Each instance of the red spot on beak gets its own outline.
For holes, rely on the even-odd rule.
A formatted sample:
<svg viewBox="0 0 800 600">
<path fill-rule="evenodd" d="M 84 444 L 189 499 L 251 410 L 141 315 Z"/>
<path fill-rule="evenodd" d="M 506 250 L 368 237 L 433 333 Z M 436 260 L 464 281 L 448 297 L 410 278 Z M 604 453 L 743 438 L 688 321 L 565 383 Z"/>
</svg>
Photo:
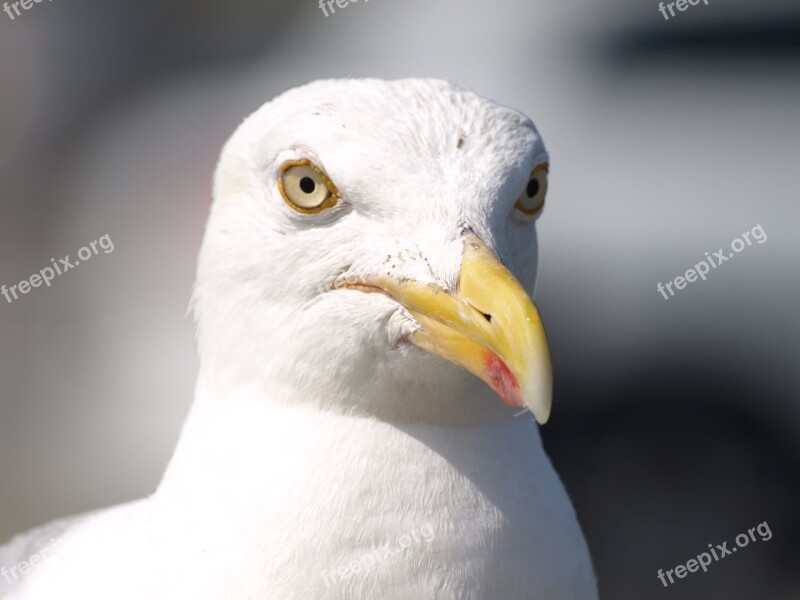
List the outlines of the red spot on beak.
<svg viewBox="0 0 800 600">
<path fill-rule="evenodd" d="M 489 383 L 491 387 L 507 405 L 515 407 L 524 407 L 525 405 L 520 391 L 520 387 L 516 378 L 507 366 L 495 353 L 488 352 L 484 361 L 484 367 L 487 374 Z"/>
</svg>

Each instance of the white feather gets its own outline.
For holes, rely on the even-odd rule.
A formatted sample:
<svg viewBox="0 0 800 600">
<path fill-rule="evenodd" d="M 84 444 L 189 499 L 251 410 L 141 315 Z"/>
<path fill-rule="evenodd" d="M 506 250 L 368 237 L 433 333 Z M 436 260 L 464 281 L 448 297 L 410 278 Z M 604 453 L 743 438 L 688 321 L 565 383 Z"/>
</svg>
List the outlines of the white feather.
<svg viewBox="0 0 800 600">
<path fill-rule="evenodd" d="M 14 600 L 83 599 L 243 600 L 352 598 L 585 600 L 597 597 L 588 551 L 569 499 L 543 450 L 535 423 L 503 405 L 484 384 L 459 368 L 401 342 L 417 325 L 405 309 L 384 295 L 329 290 L 336 278 L 375 272 L 436 283 L 447 289 L 456 286 L 466 228 L 478 234 L 532 294 L 537 260 L 534 224 L 514 217 L 513 207 L 532 167 L 548 158 L 534 123 L 521 114 L 440 81 L 321 81 L 283 94 L 250 116 L 225 146 L 215 178 L 213 206 L 199 260 L 194 300 L 201 365 L 194 406 L 161 487 L 151 498 L 74 523 L 59 538 L 59 551 L 6 596 Z M 335 182 L 343 197 L 336 208 L 315 216 L 295 214 L 279 196 L 276 182 L 282 162 L 299 158 L 312 158 Z M 385 544 L 397 550 L 365 571 L 349 569 Z M 398 551 L 398 541 L 412 535 L 416 542 Z"/>
</svg>

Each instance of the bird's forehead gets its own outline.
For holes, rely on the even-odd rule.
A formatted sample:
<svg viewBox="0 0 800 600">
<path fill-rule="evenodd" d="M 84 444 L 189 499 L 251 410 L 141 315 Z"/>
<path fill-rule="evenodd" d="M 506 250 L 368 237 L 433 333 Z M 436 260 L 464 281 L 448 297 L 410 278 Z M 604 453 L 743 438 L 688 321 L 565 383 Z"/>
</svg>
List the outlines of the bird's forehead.
<svg viewBox="0 0 800 600">
<path fill-rule="evenodd" d="M 269 112 L 274 118 L 269 134 L 261 142 L 264 160 L 276 160 L 287 151 L 307 152 L 335 176 L 341 174 L 381 174 L 386 177 L 416 174 L 417 178 L 458 177 L 467 171 L 472 178 L 503 178 L 510 172 L 531 167 L 533 160 L 545 154 L 544 145 L 532 121 L 521 113 L 440 81 L 414 80 L 387 82 L 358 80 L 352 81 L 319 82 L 293 91 L 277 99 Z"/>
</svg>

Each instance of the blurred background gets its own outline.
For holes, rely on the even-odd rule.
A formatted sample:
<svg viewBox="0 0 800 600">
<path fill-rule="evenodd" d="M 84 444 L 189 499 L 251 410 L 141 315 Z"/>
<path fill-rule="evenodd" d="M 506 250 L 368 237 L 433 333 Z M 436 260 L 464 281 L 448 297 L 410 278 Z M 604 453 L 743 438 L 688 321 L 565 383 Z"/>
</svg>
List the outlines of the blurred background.
<svg viewBox="0 0 800 600">
<path fill-rule="evenodd" d="M 605 598 L 800 599 L 800 251 L 800 151 L 800 4 L 773 0 L 710 0 L 664 21 L 655 0 L 592 2 L 370 0 L 324 15 L 314 0 L 261 2 L 52 0 L 34 6 L 13 20 L 0 12 L 0 282 L 10 286 L 108 233 L 116 247 L 10 304 L 0 297 L 0 540 L 50 519 L 140 497 L 155 489 L 190 405 L 197 366 L 191 320 L 186 317 L 195 260 L 210 202 L 210 178 L 221 145 L 246 114 L 287 88 L 323 77 L 441 77 L 524 111 L 536 121 L 552 154 L 549 205 L 539 225 L 541 262 L 537 298 L 552 342 L 556 376 L 554 415 L 542 432 L 546 446 L 573 499 L 596 562 L 601 594 Z M 773 536 L 664 589 L 655 573 L 668 569 L 767 520 Z M 655 289 L 758 224 L 768 236 L 667 301 Z"/>
</svg>

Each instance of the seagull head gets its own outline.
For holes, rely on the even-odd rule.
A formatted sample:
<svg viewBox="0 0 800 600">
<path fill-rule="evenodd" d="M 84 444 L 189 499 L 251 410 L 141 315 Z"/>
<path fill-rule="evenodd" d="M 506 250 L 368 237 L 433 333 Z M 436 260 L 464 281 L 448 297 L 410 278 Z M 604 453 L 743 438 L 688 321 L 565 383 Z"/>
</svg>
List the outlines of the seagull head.
<svg viewBox="0 0 800 600">
<path fill-rule="evenodd" d="M 197 324 L 202 379 L 212 386 L 262 389 L 276 402 L 311 403 L 324 408 L 391 419 L 467 423 L 505 417 L 527 406 L 541 424 L 548 419 L 551 404 L 552 372 L 546 336 L 532 297 L 537 267 L 536 219 L 540 216 L 547 188 L 548 156 L 533 121 L 520 113 L 440 80 L 324 80 L 285 92 L 247 118 L 224 147 L 214 179 L 214 199 L 199 259 L 193 303 Z"/>
</svg>

